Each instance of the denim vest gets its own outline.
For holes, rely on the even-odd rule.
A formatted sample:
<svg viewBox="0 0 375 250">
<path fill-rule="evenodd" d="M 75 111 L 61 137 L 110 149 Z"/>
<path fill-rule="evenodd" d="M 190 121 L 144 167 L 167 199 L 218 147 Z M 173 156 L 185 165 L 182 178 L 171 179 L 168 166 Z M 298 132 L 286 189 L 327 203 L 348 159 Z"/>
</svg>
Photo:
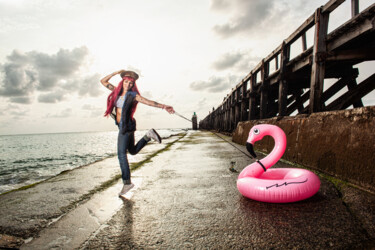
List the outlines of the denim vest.
<svg viewBox="0 0 375 250">
<path fill-rule="evenodd" d="M 130 91 L 125 94 L 125 100 L 122 109 L 121 119 L 119 124 L 118 124 L 116 118 L 115 121 L 116 125 L 118 125 L 120 129 L 122 134 L 124 134 L 127 132 L 132 132 L 136 130 L 136 121 L 135 119 L 130 117 L 131 113 L 131 110 L 135 102 L 135 98 L 137 93 L 132 91 Z"/>
</svg>

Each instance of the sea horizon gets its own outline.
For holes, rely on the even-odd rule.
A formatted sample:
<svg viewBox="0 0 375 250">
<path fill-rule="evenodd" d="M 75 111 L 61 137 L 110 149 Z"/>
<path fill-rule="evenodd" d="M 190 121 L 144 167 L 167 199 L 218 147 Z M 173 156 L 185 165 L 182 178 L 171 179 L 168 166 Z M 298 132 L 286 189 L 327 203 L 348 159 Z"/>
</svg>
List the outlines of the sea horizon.
<svg viewBox="0 0 375 250">
<path fill-rule="evenodd" d="M 118 132 L 118 129 L 116 128 L 113 130 L 101 130 L 83 131 L 69 131 L 51 132 L 38 132 L 24 133 L 6 134 L 1 134 L 0 132 L 0 136 L 8 136 L 27 135 L 35 135 L 52 134 L 56 134 L 75 133 L 87 133 L 106 132 Z M 193 129 L 189 127 L 183 127 L 185 128 L 180 127 L 182 128 L 153 128 L 157 131 L 158 130 L 171 130 L 175 129 L 186 130 Z M 151 129 L 152 128 L 147 128 L 143 129 L 138 129 L 135 131 L 143 131 Z"/>
</svg>

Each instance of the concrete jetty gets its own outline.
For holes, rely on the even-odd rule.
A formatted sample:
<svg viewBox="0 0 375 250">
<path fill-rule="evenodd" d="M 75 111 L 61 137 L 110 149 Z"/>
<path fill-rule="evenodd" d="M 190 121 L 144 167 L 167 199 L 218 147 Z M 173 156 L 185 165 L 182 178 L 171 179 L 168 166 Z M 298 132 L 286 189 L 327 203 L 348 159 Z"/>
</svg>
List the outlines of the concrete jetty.
<svg viewBox="0 0 375 250">
<path fill-rule="evenodd" d="M 133 180 L 136 186 L 125 200 L 118 198 L 117 193 L 121 187 L 121 180 L 109 181 L 120 172 L 115 157 L 88 167 L 103 173 L 114 166 L 113 171 L 105 177 L 95 176 L 101 180 L 85 189 L 75 188 L 69 191 L 79 198 L 68 198 L 59 193 L 40 200 L 32 194 L 54 188 L 61 189 L 73 183 L 72 177 L 61 175 L 53 179 L 26 189 L 0 196 L 0 247 L 28 249 L 144 249 L 155 248 L 159 249 L 204 248 L 263 248 L 267 249 L 304 248 L 375 248 L 375 195 L 356 188 L 349 184 L 317 172 L 322 182 L 319 192 L 314 196 L 304 201 L 287 204 L 272 204 L 255 201 L 242 197 L 235 186 L 238 173 L 229 170 L 232 166 L 239 172 L 253 161 L 245 155 L 245 147 L 232 142 L 230 137 L 206 131 L 195 131 L 189 130 L 186 134 L 171 138 L 160 144 L 154 144 L 146 147 L 138 162 L 142 161 L 142 166 L 132 172 Z M 27 208 L 22 218 L 17 218 L 17 209 Z M 284 161 L 277 163 L 275 167 L 294 167 Z M 81 182 L 90 183 L 89 175 L 81 174 Z M 60 199 L 73 206 L 68 206 L 56 201 Z M 73 176 L 80 170 L 73 170 L 68 173 Z M 58 211 L 51 216 L 49 210 Z M 78 179 L 75 185 L 80 186 Z M 40 222 L 32 224 L 32 220 Z M 30 225 L 26 231 L 25 225 Z"/>
</svg>

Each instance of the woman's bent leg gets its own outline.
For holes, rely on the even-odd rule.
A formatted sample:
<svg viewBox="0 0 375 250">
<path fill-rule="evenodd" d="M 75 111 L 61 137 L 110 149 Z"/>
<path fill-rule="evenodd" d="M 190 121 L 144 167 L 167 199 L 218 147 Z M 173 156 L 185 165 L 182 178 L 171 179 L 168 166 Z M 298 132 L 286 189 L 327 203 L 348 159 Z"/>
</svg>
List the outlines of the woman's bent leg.
<svg viewBox="0 0 375 250">
<path fill-rule="evenodd" d="M 127 155 L 127 151 L 129 143 L 129 133 L 122 134 L 120 129 L 118 136 L 118 157 L 122 174 L 122 179 L 124 184 L 130 184 L 131 182 L 131 178 L 129 165 Z"/>
<path fill-rule="evenodd" d="M 134 132 L 130 133 L 129 134 L 129 139 L 128 150 L 130 154 L 134 155 L 138 153 L 148 142 L 144 137 L 138 141 L 136 145 L 134 145 L 135 141 L 134 136 Z"/>
</svg>

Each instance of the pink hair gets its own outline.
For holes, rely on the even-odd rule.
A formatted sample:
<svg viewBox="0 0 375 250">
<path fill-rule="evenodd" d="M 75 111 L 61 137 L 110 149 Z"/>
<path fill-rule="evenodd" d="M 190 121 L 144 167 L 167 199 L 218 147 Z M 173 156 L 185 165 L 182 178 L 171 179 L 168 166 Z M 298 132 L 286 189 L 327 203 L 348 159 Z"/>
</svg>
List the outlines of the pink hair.
<svg viewBox="0 0 375 250">
<path fill-rule="evenodd" d="M 115 103 L 116 100 L 120 93 L 122 93 L 123 89 L 123 81 L 125 80 L 129 80 L 133 82 L 133 86 L 131 90 L 131 91 L 136 92 L 139 96 L 140 94 L 140 93 L 137 87 L 135 79 L 132 79 L 134 78 L 128 76 L 124 76 L 117 86 L 109 95 L 107 99 L 107 109 L 104 115 L 105 116 L 107 116 L 112 113 Z M 133 119 L 134 113 L 135 113 L 138 102 L 135 102 L 132 107 L 131 112 L 131 119 Z"/>
</svg>

